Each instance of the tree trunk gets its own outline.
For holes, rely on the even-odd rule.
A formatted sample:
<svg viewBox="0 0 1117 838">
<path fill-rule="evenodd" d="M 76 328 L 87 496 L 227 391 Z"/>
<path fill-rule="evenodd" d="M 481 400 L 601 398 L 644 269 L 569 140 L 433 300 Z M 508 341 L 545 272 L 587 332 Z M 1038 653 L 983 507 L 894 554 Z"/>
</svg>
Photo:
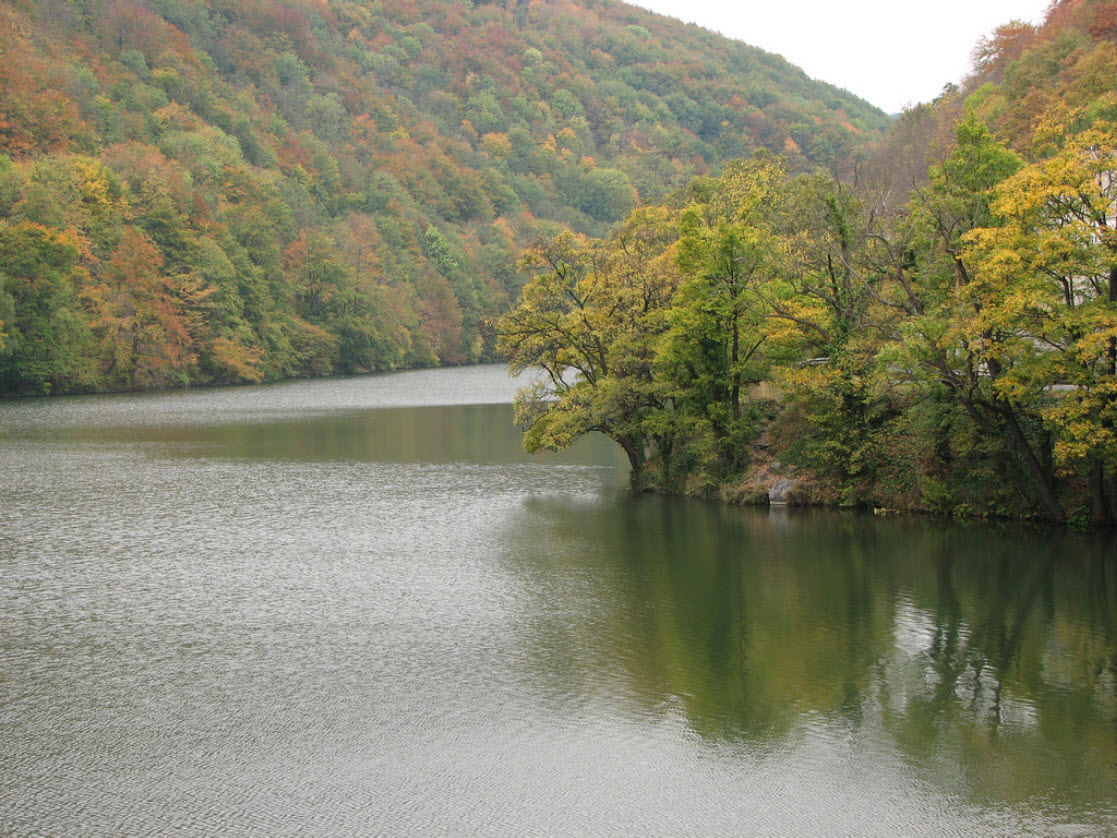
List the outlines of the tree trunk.
<svg viewBox="0 0 1117 838">
<path fill-rule="evenodd" d="M 1059 501 L 1055 489 L 1053 477 L 1043 466 L 1019 424 L 1016 413 L 1011 404 L 994 395 L 992 399 L 992 406 L 1003 419 L 1011 440 L 1018 453 L 1024 461 L 1040 493 L 1041 498 L 1051 517 L 1058 523 L 1066 523 L 1066 514 Z M 988 358 L 985 363 L 994 387 L 1000 376 L 1001 367 L 999 362 L 993 358 Z"/>
<path fill-rule="evenodd" d="M 1117 472 L 1110 472 L 1107 478 L 1109 507 L 1110 519 L 1112 523 L 1117 524 Z"/>
<path fill-rule="evenodd" d="M 1004 420 L 1011 439 L 1033 478 L 1040 492 L 1041 498 L 1051 517 L 1058 523 L 1066 523 L 1066 514 L 1059 502 L 1051 475 L 1044 469 L 1026 436 L 1021 429 L 1011 405 L 998 400 L 996 404 L 999 412 Z"/>
<path fill-rule="evenodd" d="M 630 462 L 632 481 L 637 481 L 642 475 L 643 468 L 645 459 L 643 447 L 627 436 L 616 436 L 612 438 L 622 447 Z"/>
<path fill-rule="evenodd" d="M 1113 523 L 1106 497 L 1105 486 L 1105 474 L 1104 463 L 1100 460 L 1095 460 L 1091 470 L 1091 502 L 1092 510 L 1091 519 L 1093 524 L 1100 526 L 1110 525 Z"/>
<path fill-rule="evenodd" d="M 740 408 L 741 374 L 738 368 L 740 351 L 740 333 L 738 317 L 734 312 L 732 331 L 731 362 L 731 379 L 732 383 L 731 400 L 732 417 L 735 421 L 740 418 Z"/>
<path fill-rule="evenodd" d="M 1110 337 L 1108 343 L 1107 351 L 1108 361 L 1108 374 L 1117 378 L 1117 337 Z M 1117 305 L 1117 265 L 1110 270 L 1108 302 L 1112 306 Z"/>
</svg>

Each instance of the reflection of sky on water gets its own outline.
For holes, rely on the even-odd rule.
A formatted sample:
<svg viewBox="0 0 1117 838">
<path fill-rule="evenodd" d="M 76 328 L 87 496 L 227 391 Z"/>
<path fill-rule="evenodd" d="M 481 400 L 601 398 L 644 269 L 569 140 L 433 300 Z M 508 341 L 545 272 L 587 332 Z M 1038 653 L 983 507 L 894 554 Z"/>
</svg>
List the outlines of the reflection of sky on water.
<svg viewBox="0 0 1117 838">
<path fill-rule="evenodd" d="M 922 661 L 929 653 L 934 642 L 936 630 L 932 616 L 918 608 L 908 599 L 902 596 L 896 601 L 895 620 L 894 647 L 899 656 Z"/>
<path fill-rule="evenodd" d="M 972 653 L 968 649 L 971 631 L 963 624 L 952 626 L 953 642 L 957 648 L 953 654 L 945 654 L 938 647 L 942 635 L 932 613 L 919 608 L 909 600 L 900 597 L 896 605 L 893 655 L 882 677 L 889 682 L 889 711 L 901 714 L 910 711 L 912 702 L 956 701 L 960 711 L 976 721 L 999 725 L 1035 728 L 1038 721 L 1033 703 L 1029 700 L 1003 695 L 995 675 L 980 652 Z M 943 662 L 953 668 L 955 677 L 948 684 L 941 670 Z"/>
<path fill-rule="evenodd" d="M 4 400 L 0 406 L 0 434 L 18 431 L 24 434 L 35 428 L 54 430 L 76 427 L 138 428 L 145 426 L 211 426 L 228 423 L 309 420 L 352 412 L 398 407 L 498 404 L 511 404 L 516 391 L 531 380 L 530 372 L 510 379 L 503 364 L 314 379 L 299 379 L 261 385 L 222 387 L 109 395 L 51 397 Z"/>
</svg>

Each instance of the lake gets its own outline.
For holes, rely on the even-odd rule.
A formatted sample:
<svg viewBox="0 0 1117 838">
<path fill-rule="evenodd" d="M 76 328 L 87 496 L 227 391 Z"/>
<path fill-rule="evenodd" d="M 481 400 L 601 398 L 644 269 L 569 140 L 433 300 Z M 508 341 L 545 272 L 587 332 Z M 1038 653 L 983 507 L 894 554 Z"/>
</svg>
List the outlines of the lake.
<svg viewBox="0 0 1117 838">
<path fill-rule="evenodd" d="M 604 439 L 588 439 L 564 455 L 524 455 L 509 404 L 516 385 L 497 365 L 221 389 L 0 401 L 0 835 L 184 835 L 1094 836 L 1117 835 L 1117 544 L 1115 537 L 836 512 L 736 508 L 628 492 L 626 458 Z"/>
</svg>

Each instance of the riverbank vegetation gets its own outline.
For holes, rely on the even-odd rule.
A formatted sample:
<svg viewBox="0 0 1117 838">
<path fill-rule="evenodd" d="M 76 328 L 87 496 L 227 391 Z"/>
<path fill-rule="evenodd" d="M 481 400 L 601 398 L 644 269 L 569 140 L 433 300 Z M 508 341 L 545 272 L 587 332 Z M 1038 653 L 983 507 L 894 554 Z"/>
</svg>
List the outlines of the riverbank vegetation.
<svg viewBox="0 0 1117 838">
<path fill-rule="evenodd" d="M 547 377 L 517 403 L 529 449 L 560 448 L 587 431 L 601 431 L 624 447 L 640 487 L 748 502 L 779 499 L 1106 524 L 1117 519 L 1117 68 L 1117 3 L 1066 0 L 1053 6 L 1043 27 L 1008 24 L 978 46 L 973 75 L 934 103 L 906 111 L 873 156 L 862 160 L 851 177 L 822 169 L 805 173 L 765 149 L 692 181 L 667 201 L 637 209 L 608 236 L 592 239 L 566 234 L 535 246 L 528 259 L 542 270 L 500 326 L 500 347 L 516 368 L 539 365 Z"/>
</svg>

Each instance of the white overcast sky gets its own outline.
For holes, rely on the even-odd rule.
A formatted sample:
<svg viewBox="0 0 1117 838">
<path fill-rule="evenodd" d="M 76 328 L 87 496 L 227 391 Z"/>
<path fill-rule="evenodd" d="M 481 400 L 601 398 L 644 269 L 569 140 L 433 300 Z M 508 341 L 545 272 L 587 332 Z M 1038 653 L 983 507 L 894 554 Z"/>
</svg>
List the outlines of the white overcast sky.
<svg viewBox="0 0 1117 838">
<path fill-rule="evenodd" d="M 970 54 L 980 39 L 1011 19 L 1040 24 L 1051 0 L 922 0 L 766 0 L 626 0 L 633 4 L 702 26 L 782 56 L 817 79 L 842 87 L 893 114 L 905 106 L 933 100 L 947 84 L 961 81 L 970 68 Z"/>
</svg>

